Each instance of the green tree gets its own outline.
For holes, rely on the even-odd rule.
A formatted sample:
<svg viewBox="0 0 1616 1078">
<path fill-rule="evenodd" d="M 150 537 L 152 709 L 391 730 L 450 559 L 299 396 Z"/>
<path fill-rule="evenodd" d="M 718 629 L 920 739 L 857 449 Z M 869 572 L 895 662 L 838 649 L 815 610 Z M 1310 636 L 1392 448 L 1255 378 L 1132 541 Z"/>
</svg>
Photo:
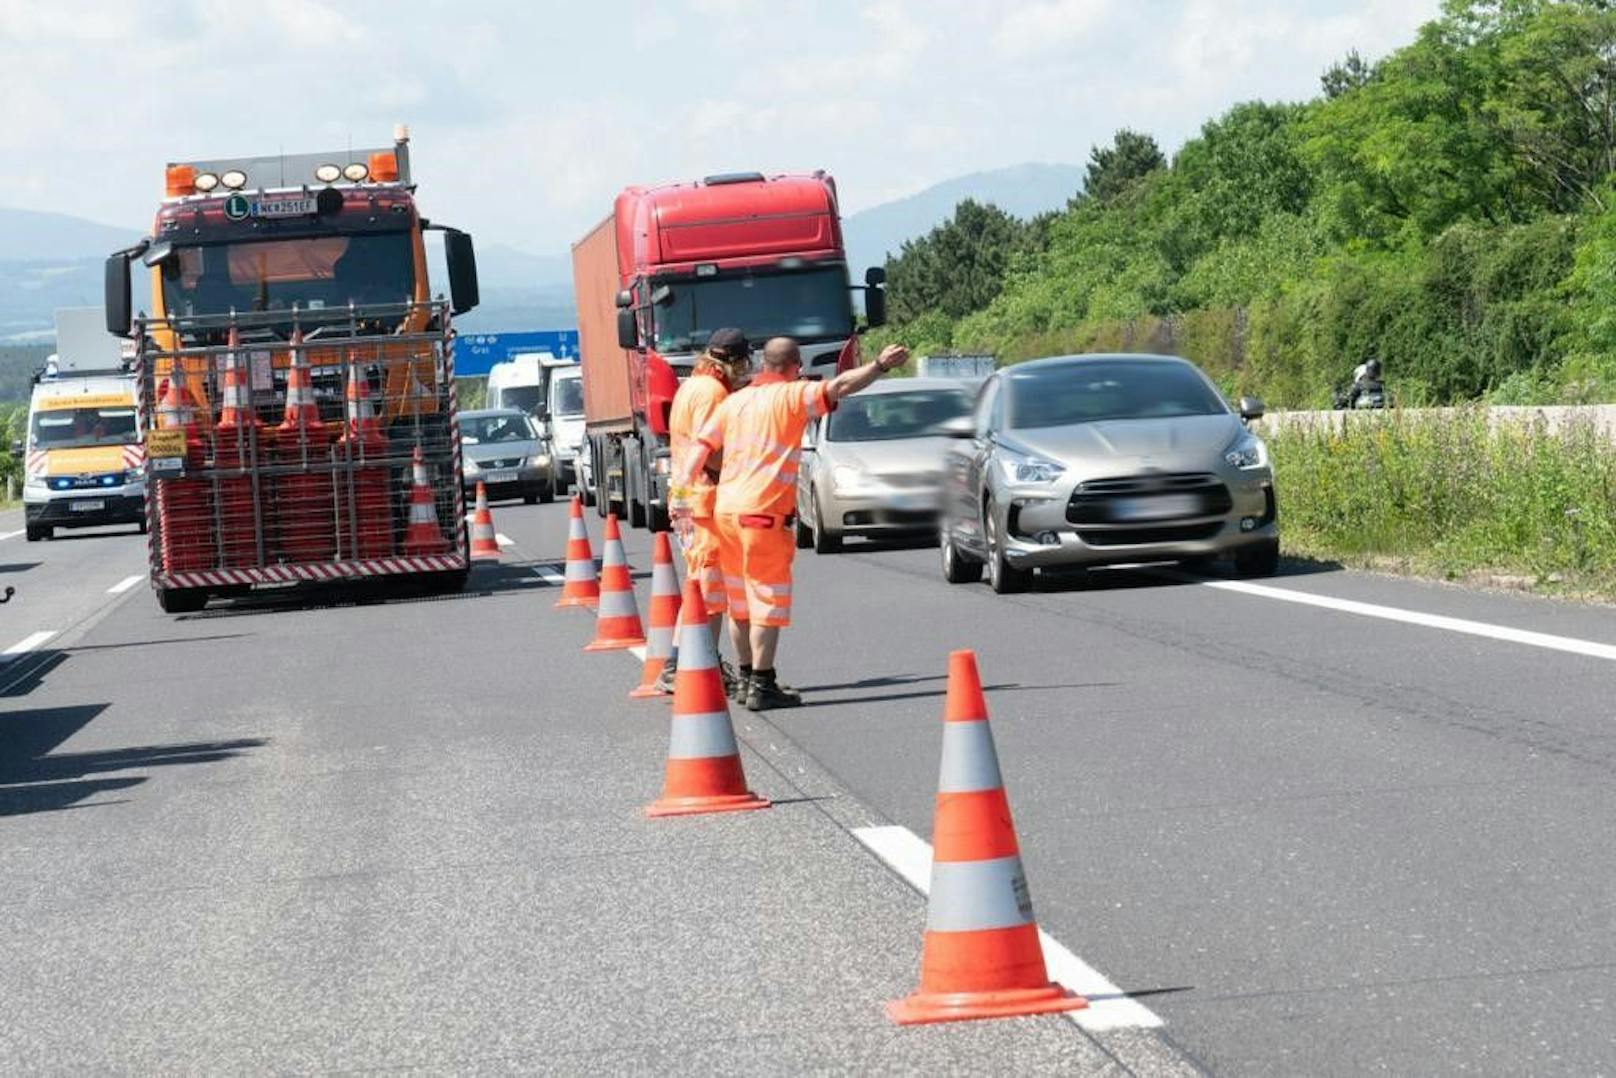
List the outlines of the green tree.
<svg viewBox="0 0 1616 1078">
<path fill-rule="evenodd" d="M 999 293 L 1013 258 L 1034 243 L 1044 226 L 1035 229 L 997 207 L 967 199 L 959 203 L 951 217 L 922 238 L 905 242 L 898 256 L 886 260 L 889 308 L 894 319 L 905 324 L 937 311 L 955 320 L 988 305 Z"/>
<path fill-rule="evenodd" d="M 1084 195 L 1108 203 L 1142 177 L 1166 166 L 1167 161 L 1152 136 L 1125 128 L 1117 131 L 1110 147 L 1092 146 L 1085 176 Z"/>
<path fill-rule="evenodd" d="M 1333 99 L 1360 88 L 1367 84 L 1373 76 L 1373 69 L 1357 50 L 1353 48 L 1342 60 L 1331 65 L 1321 77 L 1321 86 L 1326 99 Z"/>
</svg>

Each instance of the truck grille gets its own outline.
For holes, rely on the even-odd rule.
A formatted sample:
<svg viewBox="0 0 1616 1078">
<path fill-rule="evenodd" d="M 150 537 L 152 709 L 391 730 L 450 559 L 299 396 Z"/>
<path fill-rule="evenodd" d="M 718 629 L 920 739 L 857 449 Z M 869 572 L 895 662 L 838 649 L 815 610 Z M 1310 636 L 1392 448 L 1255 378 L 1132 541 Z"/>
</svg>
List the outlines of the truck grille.
<svg viewBox="0 0 1616 1078">
<path fill-rule="evenodd" d="M 1078 527 L 1078 536 L 1091 546 L 1110 546 L 1207 540 L 1221 529 L 1223 521 L 1206 519 L 1225 516 L 1234 505 L 1228 488 L 1212 473 L 1166 473 L 1089 481 L 1078 486 L 1068 503 L 1067 520 Z"/>
</svg>

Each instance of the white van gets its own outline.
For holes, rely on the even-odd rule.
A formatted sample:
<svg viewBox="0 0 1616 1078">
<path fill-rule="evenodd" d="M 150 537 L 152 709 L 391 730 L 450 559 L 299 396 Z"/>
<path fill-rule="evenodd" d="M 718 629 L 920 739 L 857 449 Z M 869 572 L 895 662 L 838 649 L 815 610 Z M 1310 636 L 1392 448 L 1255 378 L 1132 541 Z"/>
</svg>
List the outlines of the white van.
<svg viewBox="0 0 1616 1078">
<path fill-rule="evenodd" d="M 581 366 L 575 364 L 553 367 L 550 371 L 547 416 L 554 454 L 559 466 L 559 480 L 563 485 L 579 483 L 578 465 L 585 436 L 585 423 Z"/>
<path fill-rule="evenodd" d="M 57 311 L 57 350 L 38 377 L 31 393 L 26 442 L 20 447 L 25 462 L 24 501 L 26 537 L 29 542 L 51 538 L 56 527 L 74 528 L 112 524 L 137 524 L 145 531 L 145 468 L 136 383 L 118 339 L 106 333 L 104 315 L 100 308 L 76 308 Z"/>
</svg>

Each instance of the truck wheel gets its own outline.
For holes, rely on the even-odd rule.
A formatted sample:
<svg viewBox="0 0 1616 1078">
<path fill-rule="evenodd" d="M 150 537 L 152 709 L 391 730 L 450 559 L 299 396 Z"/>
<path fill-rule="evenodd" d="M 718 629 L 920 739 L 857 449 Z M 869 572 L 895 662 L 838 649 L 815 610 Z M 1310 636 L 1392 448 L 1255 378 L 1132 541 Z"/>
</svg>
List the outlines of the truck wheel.
<svg viewBox="0 0 1616 1078">
<path fill-rule="evenodd" d="M 156 597 L 161 610 L 169 614 L 181 614 L 201 611 L 206 605 L 209 593 L 204 589 L 157 588 Z"/>
<path fill-rule="evenodd" d="M 669 513 L 666 507 L 652 504 L 647 507 L 647 521 L 649 530 L 653 532 L 666 532 L 671 530 L 671 522 Z"/>
<path fill-rule="evenodd" d="M 630 471 L 630 462 L 625 458 L 625 500 L 627 504 L 627 523 L 631 528 L 645 528 L 647 523 L 647 505 L 650 500 L 647 489 L 648 473 L 643 465 L 643 458 L 637 454 L 633 459 L 634 467 Z"/>
</svg>

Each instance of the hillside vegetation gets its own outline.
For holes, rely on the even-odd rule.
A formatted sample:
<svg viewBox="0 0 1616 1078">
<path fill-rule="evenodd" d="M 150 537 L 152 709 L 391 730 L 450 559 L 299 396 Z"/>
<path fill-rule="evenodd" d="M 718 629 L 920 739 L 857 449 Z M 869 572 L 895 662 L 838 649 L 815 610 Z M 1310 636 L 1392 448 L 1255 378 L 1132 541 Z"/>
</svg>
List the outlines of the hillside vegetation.
<svg viewBox="0 0 1616 1078">
<path fill-rule="evenodd" d="M 1395 398 L 1407 406 L 1483 399 L 1501 403 L 1576 403 L 1616 399 L 1616 12 L 1606 0 L 1450 0 L 1413 42 L 1374 65 L 1351 53 L 1322 75 L 1320 96 L 1302 103 L 1246 102 L 1214 118 L 1168 162 L 1147 134 L 1125 131 L 1091 156 L 1085 188 L 1059 213 L 1026 223 L 974 203 L 887 262 L 894 324 L 876 338 L 905 340 L 920 351 L 992 351 L 1006 361 L 1088 350 L 1164 350 L 1197 360 L 1232 393 L 1255 393 L 1274 407 L 1326 406 L 1355 364 L 1381 357 Z"/>
</svg>

